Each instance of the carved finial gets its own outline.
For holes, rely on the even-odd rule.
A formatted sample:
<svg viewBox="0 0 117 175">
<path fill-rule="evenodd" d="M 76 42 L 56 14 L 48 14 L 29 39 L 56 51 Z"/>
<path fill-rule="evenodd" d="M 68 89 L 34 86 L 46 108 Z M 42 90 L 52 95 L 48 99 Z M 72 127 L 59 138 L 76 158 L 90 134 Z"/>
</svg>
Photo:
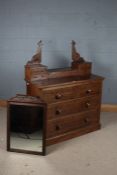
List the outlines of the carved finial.
<svg viewBox="0 0 117 175">
<path fill-rule="evenodd" d="M 41 63 L 42 49 L 41 50 L 42 42 L 41 40 L 37 43 L 38 47 L 36 53 L 32 58 L 31 61 L 31 63 L 37 64 Z"/>
<path fill-rule="evenodd" d="M 42 42 L 42 40 L 40 40 L 37 44 L 39 48 L 43 45 Z"/>
<path fill-rule="evenodd" d="M 75 45 L 76 43 L 73 39 L 72 41 L 72 45 L 76 46 Z"/>
<path fill-rule="evenodd" d="M 72 41 L 72 58 L 73 62 L 86 62 L 84 60 L 77 51 L 75 46 L 76 44 L 76 43 L 73 39 Z"/>
</svg>

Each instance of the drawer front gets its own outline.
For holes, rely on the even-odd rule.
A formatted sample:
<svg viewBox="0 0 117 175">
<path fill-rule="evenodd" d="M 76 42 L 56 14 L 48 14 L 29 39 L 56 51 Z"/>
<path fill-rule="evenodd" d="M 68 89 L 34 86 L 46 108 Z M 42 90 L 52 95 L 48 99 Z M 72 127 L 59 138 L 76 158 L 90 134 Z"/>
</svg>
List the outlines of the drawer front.
<svg viewBox="0 0 117 175">
<path fill-rule="evenodd" d="M 100 95 L 95 95 L 97 96 L 88 97 L 80 99 L 77 98 L 77 99 L 70 100 L 53 104 L 48 105 L 47 114 L 48 119 L 56 118 L 60 118 L 62 116 L 68 115 L 74 113 L 85 111 L 89 111 L 90 110 L 98 107 L 99 109 L 100 105 Z"/>
<path fill-rule="evenodd" d="M 91 126 L 93 124 L 98 122 L 99 124 L 99 115 L 98 111 L 94 110 L 91 110 L 93 111 L 82 113 L 84 114 L 75 114 L 67 117 L 66 115 L 66 117 L 54 120 L 47 121 L 47 135 L 46 133 L 47 138 L 48 138 L 62 134 L 63 134 L 70 131 L 77 129 L 79 129 Z"/>
<path fill-rule="evenodd" d="M 44 89 L 42 91 L 42 97 L 47 103 L 51 103 L 58 102 L 64 100 L 77 98 L 90 96 L 92 95 L 101 93 L 101 83 L 90 83 L 90 84 L 74 85 L 70 87 L 68 86 L 62 88 L 58 87 L 60 88 L 56 88 L 48 89 L 50 88 Z"/>
</svg>

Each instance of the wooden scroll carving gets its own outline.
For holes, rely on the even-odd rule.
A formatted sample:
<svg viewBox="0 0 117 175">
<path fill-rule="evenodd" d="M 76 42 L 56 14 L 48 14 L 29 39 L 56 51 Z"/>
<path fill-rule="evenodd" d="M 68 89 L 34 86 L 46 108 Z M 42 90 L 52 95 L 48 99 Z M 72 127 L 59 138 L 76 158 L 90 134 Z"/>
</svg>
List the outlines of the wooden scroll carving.
<svg viewBox="0 0 117 175">
<path fill-rule="evenodd" d="M 72 58 L 73 62 L 75 62 L 80 63 L 85 62 L 84 57 L 83 59 L 77 51 L 75 46 L 76 44 L 76 43 L 73 39 L 72 41 Z"/>
<path fill-rule="evenodd" d="M 41 39 L 38 43 L 38 47 L 37 52 L 32 58 L 30 61 L 29 60 L 25 66 L 25 79 L 27 82 L 27 87 L 28 87 L 29 82 L 33 81 L 40 81 L 44 80 L 44 79 L 49 81 L 53 79 L 59 78 L 63 78 L 71 76 L 77 76 L 81 77 L 85 76 L 86 77 L 90 76 L 91 72 L 91 62 L 88 62 L 83 59 L 77 51 L 75 47 L 75 41 L 72 41 L 72 59 L 71 66 L 67 68 L 63 69 L 64 68 L 60 69 L 61 68 L 54 70 L 56 69 L 48 69 L 48 67 L 42 64 L 41 65 L 42 57 L 41 59 L 42 49 L 42 42 Z M 27 88 L 27 93 L 29 96 L 30 92 L 30 88 Z"/>
<path fill-rule="evenodd" d="M 42 41 L 40 40 L 37 44 L 38 46 L 36 54 L 33 56 L 30 62 L 31 63 L 36 64 L 40 64 L 41 63 L 42 51 Z"/>
</svg>

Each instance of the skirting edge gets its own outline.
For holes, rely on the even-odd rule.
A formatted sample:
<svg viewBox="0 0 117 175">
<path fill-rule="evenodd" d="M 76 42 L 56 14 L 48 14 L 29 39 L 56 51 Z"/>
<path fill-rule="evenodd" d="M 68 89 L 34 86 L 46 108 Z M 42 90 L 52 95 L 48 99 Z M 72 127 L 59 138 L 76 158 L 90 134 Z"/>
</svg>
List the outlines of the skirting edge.
<svg viewBox="0 0 117 175">
<path fill-rule="evenodd" d="M 0 98 L 0 107 L 6 107 L 7 105 L 7 101 L 5 100 L 1 100 Z"/>
<path fill-rule="evenodd" d="M 104 112 L 117 112 L 117 104 L 113 105 L 115 104 L 102 104 L 101 107 L 101 111 Z"/>
</svg>

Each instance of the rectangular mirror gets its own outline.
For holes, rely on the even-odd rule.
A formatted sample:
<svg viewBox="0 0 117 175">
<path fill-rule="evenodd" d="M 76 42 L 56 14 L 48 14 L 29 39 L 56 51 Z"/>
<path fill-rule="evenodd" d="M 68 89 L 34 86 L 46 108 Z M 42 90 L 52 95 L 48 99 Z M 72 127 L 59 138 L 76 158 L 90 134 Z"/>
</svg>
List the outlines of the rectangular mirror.
<svg viewBox="0 0 117 175">
<path fill-rule="evenodd" d="M 28 101 L 26 100 L 27 96 L 22 102 L 22 96 L 20 99 L 18 96 L 17 101 L 13 99 L 15 98 L 11 99 L 8 103 L 8 107 L 7 128 L 7 149 L 8 151 L 12 151 L 26 153 L 38 154 L 45 155 L 45 146 L 44 142 L 45 138 L 44 128 L 45 114 L 45 105 L 38 103 L 34 103 L 34 101 L 29 103 L 29 101 L 24 103 L 23 101 Z"/>
</svg>

